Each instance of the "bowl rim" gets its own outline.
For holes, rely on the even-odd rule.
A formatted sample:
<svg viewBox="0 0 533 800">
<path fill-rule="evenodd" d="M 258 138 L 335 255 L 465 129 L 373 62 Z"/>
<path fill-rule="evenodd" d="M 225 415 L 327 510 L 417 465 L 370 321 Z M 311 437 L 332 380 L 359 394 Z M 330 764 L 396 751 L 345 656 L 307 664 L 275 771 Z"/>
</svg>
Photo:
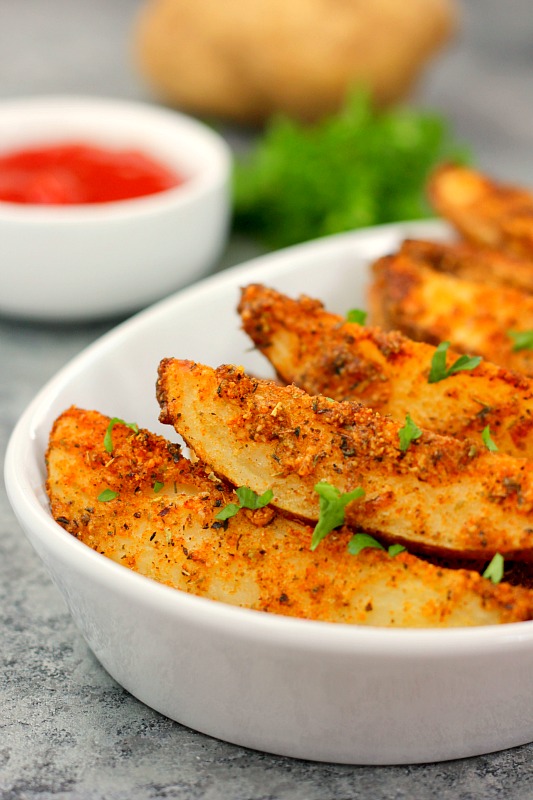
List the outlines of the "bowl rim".
<svg viewBox="0 0 533 800">
<path fill-rule="evenodd" d="M 234 285 L 245 275 L 247 281 L 276 262 L 320 248 L 326 249 L 338 241 L 356 239 L 375 232 L 392 233 L 404 231 L 406 223 L 393 223 L 346 233 L 338 234 L 259 256 L 210 276 L 140 311 L 94 341 L 64 365 L 41 389 L 20 416 L 9 438 L 4 465 L 4 477 L 8 498 L 23 529 L 31 528 L 33 534 L 53 549 L 61 547 L 64 558 L 80 567 L 97 582 L 106 585 L 110 590 L 138 598 L 143 593 L 143 602 L 167 614 L 185 617 L 204 627 L 230 630 L 232 637 L 279 643 L 286 647 L 301 650 L 363 656 L 381 655 L 408 659 L 419 653 L 426 658 L 455 658 L 459 655 L 476 656 L 511 649 L 531 648 L 533 640 L 533 621 L 473 627 L 433 628 L 394 628 L 326 622 L 296 618 L 243 608 L 186 593 L 161 584 L 124 567 L 94 551 L 61 528 L 41 505 L 25 470 L 26 459 L 33 458 L 32 443 L 51 402 L 72 374 L 78 373 L 135 329 L 175 304 L 202 294 L 224 284 Z M 430 221 L 426 226 L 431 230 L 446 230 L 444 225 Z"/>
<path fill-rule="evenodd" d="M 79 94 L 44 94 L 1 100 L 0 105 L 0 137 L 3 114 L 32 113 L 50 109 L 62 114 L 71 114 L 80 109 L 85 112 L 91 110 L 99 114 L 102 121 L 102 132 L 106 129 L 105 114 L 125 112 L 141 116 L 149 120 L 154 126 L 175 127 L 183 137 L 178 144 L 182 156 L 185 139 L 195 142 L 209 156 L 208 165 L 194 171 L 179 185 L 151 195 L 103 203 L 57 205 L 21 204 L 0 200 L 0 223 L 43 225 L 55 225 L 79 223 L 99 223 L 108 219 L 115 220 L 155 215 L 168 209 L 186 206 L 227 182 L 232 170 L 233 158 L 230 146 L 222 136 L 205 122 L 170 107 L 146 101 L 128 100 Z M 78 138 L 74 136 L 61 136 L 58 128 L 57 143 Z M 91 143 L 91 135 L 80 134 L 80 140 Z M 40 142 L 37 135 L 35 140 L 36 146 Z"/>
</svg>

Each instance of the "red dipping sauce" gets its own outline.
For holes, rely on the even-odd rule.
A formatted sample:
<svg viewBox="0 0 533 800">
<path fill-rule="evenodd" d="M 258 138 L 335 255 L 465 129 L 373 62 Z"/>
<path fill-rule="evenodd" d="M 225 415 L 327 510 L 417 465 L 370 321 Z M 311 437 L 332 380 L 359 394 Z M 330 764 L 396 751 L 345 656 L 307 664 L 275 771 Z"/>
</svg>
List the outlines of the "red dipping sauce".
<svg viewBox="0 0 533 800">
<path fill-rule="evenodd" d="M 62 143 L 48 146 L 15 151 L 0 156 L 0 201 L 22 204 L 71 205 L 115 202 L 155 194 L 177 186 L 184 182 L 184 178 L 140 151 L 132 150 L 116 151 L 82 143 Z"/>
</svg>

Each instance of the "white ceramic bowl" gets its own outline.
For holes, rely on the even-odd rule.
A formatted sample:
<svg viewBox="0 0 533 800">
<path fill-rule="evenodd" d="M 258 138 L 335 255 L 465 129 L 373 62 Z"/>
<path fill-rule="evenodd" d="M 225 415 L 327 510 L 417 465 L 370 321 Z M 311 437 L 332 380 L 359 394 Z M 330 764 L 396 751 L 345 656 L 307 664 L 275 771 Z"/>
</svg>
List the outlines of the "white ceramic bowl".
<svg viewBox="0 0 533 800">
<path fill-rule="evenodd" d="M 111 149 L 138 149 L 186 176 L 183 185 L 148 197 L 94 205 L 44 206 L 0 202 L 0 313 L 44 320 L 65 320 L 88 319 L 123 314 L 139 309 L 205 275 L 217 260 L 226 242 L 230 212 L 231 153 L 223 138 L 203 124 L 176 112 L 156 106 L 108 99 L 58 96 L 30 98 L 0 102 L 0 154 L 22 148 L 69 141 L 80 141 Z"/>
<path fill-rule="evenodd" d="M 362 764 L 387 764 L 437 761 L 484 753 L 533 741 L 533 622 L 469 629 L 423 630 L 380 629 L 300 620 L 241 609 L 181 593 L 140 576 L 94 552 L 64 531 L 50 516 L 43 487 L 45 446 L 53 419 L 72 403 L 124 418 L 169 436 L 170 427 L 159 425 L 155 388 L 156 366 L 164 355 L 188 358 L 214 365 L 234 361 L 258 374 L 269 375 L 265 359 L 250 347 L 235 310 L 241 285 L 258 280 L 295 296 L 302 292 L 324 299 L 328 307 L 341 313 L 364 304 L 368 261 L 396 247 L 403 236 L 443 236 L 447 231 L 438 224 L 408 224 L 342 235 L 272 254 L 205 280 L 127 321 L 80 355 L 43 389 L 22 416 L 10 440 L 6 463 L 6 484 L 11 503 L 27 535 L 59 587 L 80 630 L 101 663 L 120 684 L 145 703 L 179 722 L 226 741 L 279 754 L 317 760 Z"/>
</svg>

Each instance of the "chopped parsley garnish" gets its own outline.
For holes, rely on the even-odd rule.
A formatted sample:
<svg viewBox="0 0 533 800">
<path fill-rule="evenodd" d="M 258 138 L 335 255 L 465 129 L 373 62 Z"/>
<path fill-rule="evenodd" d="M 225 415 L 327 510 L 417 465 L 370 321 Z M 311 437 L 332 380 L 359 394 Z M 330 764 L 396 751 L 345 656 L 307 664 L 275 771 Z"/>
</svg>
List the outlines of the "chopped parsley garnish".
<svg viewBox="0 0 533 800">
<path fill-rule="evenodd" d="M 111 454 L 113 452 L 112 431 L 116 424 L 122 424 L 126 426 L 132 430 L 136 433 L 138 433 L 138 427 L 136 423 L 128 423 L 120 418 L 115 417 L 110 420 L 104 438 L 104 447 L 107 452 Z"/>
<path fill-rule="evenodd" d="M 102 491 L 98 497 L 98 501 L 103 502 L 108 502 L 114 499 L 118 496 L 118 492 L 112 490 L 108 488 Z"/>
<path fill-rule="evenodd" d="M 385 110 L 374 107 L 369 91 L 353 91 L 340 111 L 315 123 L 302 123 L 285 116 L 277 115 L 270 120 L 252 147 L 236 159 L 233 184 L 234 229 L 260 239 L 272 249 L 340 232 L 383 223 L 434 216 L 426 197 L 427 179 L 433 168 L 444 161 L 466 162 L 464 148 L 456 146 L 449 122 L 441 115 L 402 106 Z"/>
<path fill-rule="evenodd" d="M 358 555 L 363 549 L 372 548 L 385 550 L 382 544 L 373 537 L 367 534 L 361 533 L 356 533 L 351 538 L 348 544 L 348 552 L 352 555 Z"/>
<path fill-rule="evenodd" d="M 363 550 L 369 548 L 379 549 L 385 551 L 386 548 L 378 541 L 373 537 L 368 534 L 362 533 L 357 533 L 352 536 L 348 544 L 348 552 L 352 555 L 357 555 Z M 407 549 L 401 544 L 393 544 L 388 547 L 387 552 L 392 558 Z"/>
<path fill-rule="evenodd" d="M 388 548 L 388 552 L 391 557 L 394 557 L 400 553 L 405 551 L 407 549 L 402 545 L 397 543 L 397 544 L 390 545 Z"/>
<path fill-rule="evenodd" d="M 527 349 L 533 349 L 533 330 L 520 331 L 508 330 L 507 334 L 514 342 L 512 349 L 514 351 L 519 351 Z"/>
<path fill-rule="evenodd" d="M 354 308 L 349 310 L 346 315 L 346 320 L 351 323 L 355 323 L 360 325 L 364 325 L 368 316 L 367 312 L 361 309 Z"/>
<path fill-rule="evenodd" d="M 422 431 L 413 421 L 409 414 L 407 413 L 404 426 L 398 430 L 400 449 L 403 453 L 407 450 L 412 441 L 418 439 L 422 435 Z"/>
<path fill-rule="evenodd" d="M 492 452 L 497 452 L 498 448 L 491 436 L 490 430 L 490 426 L 487 425 L 482 431 L 481 436 L 483 442 L 488 450 Z"/>
<path fill-rule="evenodd" d="M 460 371 L 471 370 L 475 369 L 481 362 L 483 358 L 476 356 L 460 355 L 450 367 L 446 367 L 446 362 L 447 352 L 450 346 L 450 342 L 445 341 L 438 345 L 432 358 L 428 382 L 433 383 L 439 382 Z"/>
<path fill-rule="evenodd" d="M 364 497 L 365 493 L 363 489 L 359 487 L 350 492 L 343 494 L 335 487 L 325 481 L 321 481 L 315 485 L 314 489 L 319 495 L 319 505 L 320 511 L 318 521 L 313 532 L 311 543 L 311 550 L 314 550 L 327 534 L 344 523 L 345 517 L 345 508 L 347 504 L 354 500 Z"/>
<path fill-rule="evenodd" d="M 153 489 L 156 494 L 164 488 L 164 483 L 157 481 L 156 481 L 153 486 Z"/>
<path fill-rule="evenodd" d="M 221 511 L 216 514 L 215 519 L 223 521 L 235 516 L 241 508 L 246 508 L 252 510 L 260 509 L 267 505 L 273 499 L 273 491 L 270 489 L 267 490 L 260 496 L 250 488 L 244 486 L 234 489 L 239 500 L 239 504 L 231 503 L 224 507 Z"/>
<path fill-rule="evenodd" d="M 483 577 L 489 579 L 494 584 L 498 584 L 502 580 L 504 572 L 504 558 L 500 553 L 496 553 L 482 574 Z"/>
</svg>

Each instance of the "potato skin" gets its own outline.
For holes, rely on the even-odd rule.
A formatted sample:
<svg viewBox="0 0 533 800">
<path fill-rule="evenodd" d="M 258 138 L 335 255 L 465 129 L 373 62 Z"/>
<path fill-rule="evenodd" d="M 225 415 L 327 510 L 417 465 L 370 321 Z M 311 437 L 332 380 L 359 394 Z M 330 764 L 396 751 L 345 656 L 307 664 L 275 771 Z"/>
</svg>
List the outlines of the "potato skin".
<svg viewBox="0 0 533 800">
<path fill-rule="evenodd" d="M 404 552 L 393 558 L 383 551 L 370 548 L 353 557 L 346 551 L 351 532 L 344 528 L 329 535 L 313 553 L 309 548 L 311 528 L 276 513 L 268 507 L 257 512 L 242 511 L 222 524 L 216 518 L 219 509 L 236 498 L 230 486 L 214 477 L 206 465 L 182 459 L 178 447 L 143 429 L 136 434 L 122 424 L 114 427 L 112 455 L 102 446 L 109 419 L 97 412 L 72 407 L 59 416 L 51 431 L 47 453 L 47 490 L 53 515 L 58 524 L 88 546 L 121 565 L 175 589 L 225 603 L 288 616 L 352 624 L 412 627 L 439 627 L 500 624 L 533 618 L 533 591 L 503 583 L 496 586 L 473 571 L 435 566 Z M 106 503 L 98 499 L 103 488 L 115 490 L 117 496 Z M 154 480 L 165 485 L 154 489 Z"/>
<path fill-rule="evenodd" d="M 365 496 L 346 505 L 346 524 L 368 532 L 378 531 L 387 541 L 405 543 L 410 549 L 471 558 L 491 558 L 497 551 L 506 557 L 533 561 L 533 462 L 473 447 L 471 441 L 441 436 L 425 431 L 402 453 L 399 438 L 400 423 L 360 404 L 310 396 L 293 386 L 286 387 L 248 376 L 240 366 L 222 365 L 217 370 L 185 360 L 165 359 L 160 364 L 157 388 L 162 423 L 171 424 L 200 458 L 211 465 L 214 471 L 237 485 L 247 485 L 260 495 L 270 488 L 273 492 L 272 506 L 314 523 L 320 516 L 316 483 L 325 481 L 344 494 L 361 487 Z"/>
<path fill-rule="evenodd" d="M 397 331 L 386 332 L 376 327 L 360 326 L 325 310 L 321 302 L 304 296 L 294 300 L 268 287 L 253 283 L 242 290 L 239 308 L 243 328 L 260 351 L 270 360 L 283 383 L 293 383 L 312 395 L 321 394 L 337 400 L 360 401 L 382 414 L 404 421 L 407 413 L 421 427 L 442 435 L 475 439 L 482 448 L 481 433 L 487 424 L 500 451 L 518 457 L 533 458 L 533 380 L 485 361 L 475 370 L 457 373 L 448 380 L 429 384 L 428 375 L 435 348 L 431 345 L 411 340 Z M 459 355 L 449 353 L 450 362 Z"/>
<path fill-rule="evenodd" d="M 195 114 L 221 117 L 248 124 L 259 124 L 278 111 L 305 120 L 315 120 L 339 109 L 348 90 L 359 85 L 368 87 L 379 104 L 388 104 L 405 96 L 425 63 L 455 31 L 457 12 L 453 0 L 411 0 L 407 4 L 394 0 L 247 0 L 148 0 L 142 9 L 133 33 L 134 55 L 141 73 L 163 100 Z"/>
<path fill-rule="evenodd" d="M 428 188 L 429 199 L 435 210 L 452 224 L 465 239 L 475 243 L 497 249 L 517 258 L 533 259 L 533 193 L 524 188 L 495 180 L 489 176 L 473 169 L 452 164 L 444 164 L 435 170 L 429 181 Z"/>
<path fill-rule="evenodd" d="M 476 354 L 493 363 L 528 376 L 533 376 L 533 349 L 515 350 L 509 331 L 527 331 L 533 329 L 533 295 L 508 287 L 491 285 L 439 272 L 415 260 L 404 252 L 378 259 L 372 266 L 373 280 L 369 295 L 372 322 L 385 329 L 401 331 L 412 339 L 436 345 L 443 341 L 449 341 L 454 350 L 472 355 Z"/>
<path fill-rule="evenodd" d="M 416 262 L 441 272 L 488 285 L 511 288 L 533 295 L 533 259 L 522 257 L 484 245 L 467 241 L 447 243 L 408 239 L 401 244 L 399 253 Z"/>
</svg>

